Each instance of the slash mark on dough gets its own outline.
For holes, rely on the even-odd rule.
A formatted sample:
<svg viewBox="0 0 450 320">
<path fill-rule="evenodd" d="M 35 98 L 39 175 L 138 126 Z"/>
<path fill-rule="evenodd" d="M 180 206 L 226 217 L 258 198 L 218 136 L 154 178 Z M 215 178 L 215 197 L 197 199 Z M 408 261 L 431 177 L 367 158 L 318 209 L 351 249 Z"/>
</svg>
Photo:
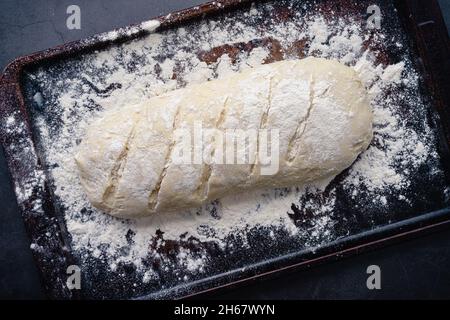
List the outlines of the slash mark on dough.
<svg viewBox="0 0 450 320">
<path fill-rule="evenodd" d="M 255 158 L 253 163 L 250 168 L 250 175 L 253 175 L 255 170 L 256 170 L 259 156 L 259 150 L 260 146 L 259 135 L 261 129 L 265 128 L 265 127 L 267 123 L 269 113 L 272 106 L 272 99 L 273 81 L 273 77 L 269 77 L 269 89 L 267 99 L 268 106 L 267 107 L 263 113 L 261 117 L 259 128 L 257 134 L 257 141 Z"/>
<path fill-rule="evenodd" d="M 196 193 L 202 195 L 202 200 L 206 200 L 208 198 L 209 190 L 209 181 L 211 177 L 212 173 L 212 164 L 205 164 L 203 168 L 202 176 L 198 187 Z M 226 117 L 227 105 L 229 98 L 228 95 L 224 101 L 222 109 L 220 114 L 215 124 L 215 128 L 218 129 L 221 127 Z M 211 153 L 211 161 L 213 161 L 216 152 L 215 137 L 213 136 L 212 143 L 214 147 Z"/>
<path fill-rule="evenodd" d="M 174 147 L 176 142 L 173 135 L 172 136 L 172 140 L 166 153 L 166 155 L 163 169 L 161 172 L 157 182 L 153 190 L 150 192 L 148 200 L 148 207 L 150 210 L 154 210 L 158 203 L 158 199 L 160 191 L 161 186 L 166 175 L 169 165 L 169 163 L 172 153 Z M 177 110 L 175 114 L 172 126 L 172 133 L 177 129 L 178 120 L 180 112 L 181 106 L 178 106 Z"/>
<path fill-rule="evenodd" d="M 304 118 L 301 120 L 289 142 L 287 150 L 287 162 L 292 163 L 295 159 L 297 155 L 298 144 L 299 144 L 307 126 L 307 122 L 311 114 L 314 104 L 315 91 L 314 89 L 315 83 L 315 79 L 313 74 L 311 74 L 309 85 L 309 102 L 307 112 Z"/>
<path fill-rule="evenodd" d="M 124 146 L 121 152 L 115 161 L 110 173 L 109 177 L 108 186 L 106 187 L 102 197 L 103 202 L 107 207 L 112 208 L 114 207 L 115 195 L 117 191 L 117 188 L 127 162 L 130 146 L 135 136 L 135 132 L 139 121 L 137 120 L 133 125 L 127 138 Z"/>
</svg>

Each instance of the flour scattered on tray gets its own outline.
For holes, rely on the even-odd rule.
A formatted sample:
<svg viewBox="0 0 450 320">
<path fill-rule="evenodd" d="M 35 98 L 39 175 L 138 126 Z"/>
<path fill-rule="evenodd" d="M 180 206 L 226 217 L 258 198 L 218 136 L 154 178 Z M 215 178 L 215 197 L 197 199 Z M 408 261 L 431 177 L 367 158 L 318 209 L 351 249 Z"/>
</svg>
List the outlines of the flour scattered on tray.
<svg viewBox="0 0 450 320">
<path fill-rule="evenodd" d="M 140 271 L 144 283 L 158 282 L 163 272 L 173 272 L 180 281 L 187 281 L 192 276 L 206 271 L 209 258 L 207 249 L 191 250 L 187 243 L 191 240 L 214 244 L 220 250 L 239 250 L 231 239 L 238 239 L 239 245 L 248 246 L 248 234 L 256 228 L 263 230 L 276 242 L 277 232 L 285 232 L 291 237 L 302 237 L 304 247 L 312 249 L 337 238 L 333 226 L 336 222 L 334 211 L 339 188 L 350 193 L 353 201 L 370 202 L 381 208 L 389 206 L 392 197 L 407 204 L 409 200 L 407 192 L 411 177 L 421 165 L 438 156 L 435 150 L 435 136 L 429 126 L 425 105 L 418 93 L 419 82 L 417 74 L 406 55 L 400 61 L 387 65 L 377 62 L 378 50 L 366 44 L 387 41 L 382 33 L 368 30 L 359 22 L 341 18 L 329 22 L 320 12 L 308 17 L 296 16 L 288 22 L 274 22 L 267 32 L 262 33 L 244 20 L 239 21 L 229 20 L 219 23 L 213 20 L 206 20 L 189 29 L 183 27 L 154 34 L 84 57 L 77 77 L 51 82 L 44 69 L 30 76 L 45 84 L 47 89 L 60 92 L 52 104 L 46 98 L 46 92 L 36 93 L 36 104 L 52 109 L 44 113 L 57 118 L 55 127 L 48 125 L 49 119 L 42 115 L 35 117 L 55 194 L 60 200 L 74 249 L 87 259 L 91 256 L 106 262 L 112 271 L 124 264 L 132 264 Z M 197 210 L 166 215 L 162 214 L 136 221 L 123 221 L 98 212 L 90 206 L 80 185 L 73 156 L 87 125 L 106 109 L 120 108 L 189 84 L 223 77 L 227 74 L 269 62 L 277 43 L 284 59 L 298 58 L 301 53 L 338 60 L 353 67 L 360 75 L 370 95 L 374 116 L 374 139 L 368 150 L 362 154 L 340 182 L 330 190 L 328 180 L 314 185 L 288 189 L 266 190 L 224 198 Z M 255 48 L 231 54 L 224 53 L 209 60 L 203 58 L 213 48 L 231 44 L 256 42 Z M 250 21 L 262 15 L 254 5 L 245 17 Z M 421 127 L 408 126 L 403 117 L 407 112 Z M 406 101 L 413 107 L 414 111 L 399 108 Z M 180 241 L 173 254 L 167 248 L 174 245 L 171 241 Z M 103 39 L 114 39 L 118 34 L 105 34 Z M 363 191 L 371 196 L 360 199 L 359 194 Z M 143 27 L 153 30 L 156 24 L 152 23 Z M 304 48 L 296 50 L 296 44 L 301 44 Z"/>
</svg>

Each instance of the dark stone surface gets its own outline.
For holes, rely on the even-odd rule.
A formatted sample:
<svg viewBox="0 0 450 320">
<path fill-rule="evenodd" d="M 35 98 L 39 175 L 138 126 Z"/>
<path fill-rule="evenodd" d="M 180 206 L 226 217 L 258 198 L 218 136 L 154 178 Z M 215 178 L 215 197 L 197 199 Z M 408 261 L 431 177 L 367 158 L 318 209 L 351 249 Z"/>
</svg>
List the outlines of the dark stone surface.
<svg viewBox="0 0 450 320">
<path fill-rule="evenodd" d="M 450 231 L 447 230 L 369 253 L 306 270 L 285 275 L 270 280 L 256 282 L 241 288 L 200 296 L 204 298 L 268 299 L 295 299 L 299 298 L 314 299 L 333 299 L 360 298 L 377 299 L 398 298 L 402 299 L 417 298 L 450 298 Z M 8 62 L 18 56 L 30 53 L 117 27 L 139 22 L 155 16 L 204 2 L 203 0 L 172 0 L 168 1 L 154 0 L 100 0 L 96 1 L 38 0 L 33 1 L 17 0 L 1 0 L 0 5 L 0 69 L 4 68 Z M 6 299 L 17 298 L 46 298 L 40 286 L 39 276 L 33 261 L 23 223 L 19 214 L 2 150 L 0 150 L 0 298 Z M 366 267 L 373 264 L 379 265 L 382 272 L 382 290 L 369 291 L 366 286 Z M 65 23 L 66 17 L 66 7 L 71 4 L 78 4 L 81 8 L 81 30 L 68 30 Z M 448 26 L 450 26 L 450 0 L 439 0 Z"/>
</svg>

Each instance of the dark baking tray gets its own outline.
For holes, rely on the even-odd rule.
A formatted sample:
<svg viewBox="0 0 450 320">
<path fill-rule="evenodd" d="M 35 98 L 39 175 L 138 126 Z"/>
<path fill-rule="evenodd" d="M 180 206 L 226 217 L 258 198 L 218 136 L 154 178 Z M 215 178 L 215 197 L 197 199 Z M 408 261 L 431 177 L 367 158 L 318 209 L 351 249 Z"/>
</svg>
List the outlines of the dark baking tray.
<svg viewBox="0 0 450 320">
<path fill-rule="evenodd" d="M 35 140 L 26 91 L 27 83 L 22 80 L 24 71 L 43 66 L 55 65 L 93 51 L 141 37 L 147 32 L 143 30 L 130 36 L 123 35 L 114 40 L 102 40 L 98 37 L 70 43 L 17 59 L 7 66 L 0 80 L 0 111 L 2 120 L 13 114 L 23 125 L 20 130 L 8 131 L 5 126 L 1 126 L 1 140 L 11 174 L 13 186 L 19 191 L 21 187 L 29 186 L 30 195 L 23 201 L 19 201 L 19 206 L 32 242 L 40 246 L 43 250 L 33 250 L 33 254 L 40 269 L 44 286 L 50 298 L 147 298 L 184 297 L 227 286 L 239 284 L 252 279 L 265 277 L 283 271 L 306 267 L 393 243 L 398 240 L 414 236 L 450 225 L 450 209 L 436 191 L 439 186 L 432 186 L 433 182 L 419 176 L 415 182 L 416 193 L 423 201 L 411 211 L 394 213 L 386 220 L 372 222 L 357 220 L 341 227 L 349 230 L 350 234 L 314 249 L 300 250 L 259 260 L 246 260 L 245 251 L 234 259 L 245 261 L 245 268 L 229 268 L 226 263 L 220 271 L 209 277 L 201 277 L 187 283 L 171 285 L 167 289 L 157 290 L 143 286 L 137 289 L 129 289 L 134 281 L 132 270 L 122 279 L 107 273 L 103 265 L 94 264 L 83 279 L 83 289 L 70 291 L 66 288 L 67 265 L 77 264 L 79 257 L 71 250 L 70 237 L 65 228 L 64 219 L 52 194 L 51 184 L 46 176 L 43 162 L 39 155 L 38 144 Z M 447 184 L 449 172 L 450 118 L 449 109 L 450 89 L 449 40 L 437 1 L 401 0 L 395 1 L 381 0 L 376 2 L 387 15 L 383 17 L 405 31 L 405 39 L 412 53 L 416 67 L 421 72 L 424 89 L 428 92 L 432 107 L 439 115 L 437 129 L 440 134 L 439 151 Z M 192 23 L 200 19 L 217 16 L 252 6 L 252 1 L 224 0 L 213 2 L 158 18 L 161 23 L 158 31 Z M 355 1 L 338 0 L 334 1 L 314 1 L 321 4 L 322 9 L 337 15 L 341 12 L 348 11 L 362 12 L 372 1 Z M 289 1 L 276 1 L 275 13 L 279 19 L 289 19 L 289 11 L 285 8 Z M 217 48 L 206 60 L 231 48 Z M 43 213 L 34 210 L 37 200 L 44 209 Z M 11 147 L 18 141 L 22 141 L 21 151 Z M 277 48 L 272 45 L 272 57 L 277 60 Z M 387 54 L 384 58 L 389 61 L 391 57 Z M 52 237 L 43 237 L 49 232 Z M 241 45 L 236 49 L 245 50 Z"/>
</svg>

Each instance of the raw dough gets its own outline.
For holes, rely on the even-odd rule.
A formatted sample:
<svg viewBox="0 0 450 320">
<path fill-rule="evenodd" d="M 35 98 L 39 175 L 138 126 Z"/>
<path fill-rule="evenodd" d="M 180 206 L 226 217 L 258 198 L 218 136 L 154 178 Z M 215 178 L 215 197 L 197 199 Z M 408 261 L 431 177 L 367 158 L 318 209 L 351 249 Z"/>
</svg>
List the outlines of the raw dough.
<svg viewBox="0 0 450 320">
<path fill-rule="evenodd" d="M 335 176 L 353 163 L 359 153 L 367 148 L 372 138 L 372 114 L 365 89 L 357 75 L 352 69 L 335 61 L 310 57 L 302 60 L 282 61 L 250 69 L 227 78 L 190 86 L 152 98 L 138 105 L 133 105 L 117 110 L 105 111 L 104 116 L 90 125 L 75 157 L 79 170 L 81 182 L 92 205 L 114 216 L 127 218 L 198 207 L 204 203 L 234 192 L 244 192 L 250 189 L 293 186 Z M 196 121 L 202 121 L 203 128 L 214 128 L 222 132 L 226 129 L 279 129 L 279 171 L 273 175 L 261 175 L 261 164 L 184 164 L 174 163 L 174 152 L 182 142 L 174 137 L 175 128 L 192 128 Z M 204 139 L 206 151 L 213 155 L 219 140 L 212 134 Z M 249 150 L 258 150 L 259 140 L 250 144 Z"/>
</svg>

